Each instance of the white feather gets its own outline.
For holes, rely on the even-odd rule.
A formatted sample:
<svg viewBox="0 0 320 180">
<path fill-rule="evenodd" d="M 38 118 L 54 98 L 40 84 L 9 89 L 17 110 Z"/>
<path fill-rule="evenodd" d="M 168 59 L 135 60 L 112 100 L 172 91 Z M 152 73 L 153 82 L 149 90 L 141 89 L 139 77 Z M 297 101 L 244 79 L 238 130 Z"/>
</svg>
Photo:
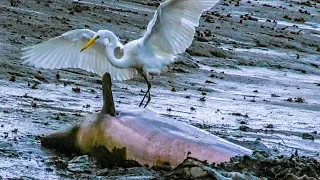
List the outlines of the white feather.
<svg viewBox="0 0 320 180">
<path fill-rule="evenodd" d="M 174 59 L 173 55 L 184 52 L 191 44 L 194 37 L 195 27 L 199 25 L 199 20 L 203 11 L 210 9 L 217 3 L 220 1 L 218 0 L 168 0 L 160 4 L 160 5 L 155 13 L 154 18 L 149 22 L 146 33 L 142 39 L 143 45 L 153 50 L 155 55 L 164 57 L 165 61 L 167 61 L 163 63 L 167 64 L 172 63 Z"/>
<path fill-rule="evenodd" d="M 111 65 L 105 54 L 105 46 L 100 43 L 95 43 L 93 46 L 82 52 L 80 52 L 81 48 L 95 35 L 95 32 L 87 29 L 79 29 L 77 30 L 69 31 L 60 36 L 41 43 L 30 47 L 22 48 L 22 58 L 23 62 L 27 64 L 31 64 L 38 68 L 56 69 L 65 68 L 78 68 L 83 69 L 90 72 L 96 73 L 102 76 L 106 72 L 110 72 L 112 79 L 119 80 L 126 80 L 134 77 L 138 73 L 136 69 L 132 68 L 117 68 Z"/>
</svg>

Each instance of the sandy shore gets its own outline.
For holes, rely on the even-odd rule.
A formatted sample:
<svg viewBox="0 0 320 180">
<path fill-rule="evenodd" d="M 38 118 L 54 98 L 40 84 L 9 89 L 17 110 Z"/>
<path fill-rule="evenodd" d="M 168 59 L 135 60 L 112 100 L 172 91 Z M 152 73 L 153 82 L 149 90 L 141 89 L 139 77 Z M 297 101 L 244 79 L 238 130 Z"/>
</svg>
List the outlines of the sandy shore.
<svg viewBox="0 0 320 180">
<path fill-rule="evenodd" d="M 180 55 L 177 62 L 168 68 L 161 76 L 152 78 L 152 100 L 147 108 L 173 120 L 186 122 L 226 139 L 252 149 L 265 151 L 273 157 L 280 155 L 289 156 L 297 151 L 299 155 L 319 159 L 320 99 L 320 3 L 314 0 L 303 3 L 299 1 L 271 1 L 223 1 L 203 15 L 193 43 L 186 53 Z M 12 6 L 9 1 L 0 1 L 0 84 L 0 162 L 0 177 L 59 178 L 63 177 L 68 178 L 82 177 L 106 173 L 108 177 L 129 176 L 163 177 L 160 172 L 145 168 L 117 169 L 102 169 L 93 162 L 75 164 L 71 156 L 66 156 L 41 148 L 39 137 L 49 133 L 68 128 L 80 121 L 88 114 L 100 109 L 102 102 L 100 76 L 79 70 L 47 70 L 21 65 L 21 48 L 44 41 L 73 29 L 88 28 L 93 30 L 108 29 L 116 33 L 123 43 L 141 37 L 156 8 L 160 1 L 117 0 L 101 1 L 90 0 L 84 1 L 72 1 L 53 0 L 49 1 L 23 0 Z M 138 105 L 147 87 L 142 77 L 137 77 L 132 80 L 113 83 L 114 98 L 119 107 L 124 104 Z M 87 171 L 69 168 L 68 164 L 86 165 Z M 72 91 L 78 87 L 80 92 Z"/>
</svg>

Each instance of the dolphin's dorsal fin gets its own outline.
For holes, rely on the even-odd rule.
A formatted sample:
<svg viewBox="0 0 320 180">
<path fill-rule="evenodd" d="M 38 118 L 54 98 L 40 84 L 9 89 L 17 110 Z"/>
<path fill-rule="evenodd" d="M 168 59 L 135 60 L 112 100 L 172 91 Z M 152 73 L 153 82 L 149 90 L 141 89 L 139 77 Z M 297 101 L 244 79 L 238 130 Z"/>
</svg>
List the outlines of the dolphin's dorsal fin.
<svg viewBox="0 0 320 180">
<path fill-rule="evenodd" d="M 115 109 L 112 92 L 111 87 L 111 77 L 109 73 L 105 73 L 102 78 L 102 83 L 103 101 L 103 106 L 101 112 L 103 114 L 109 114 L 111 116 L 115 116 L 116 114 Z"/>
</svg>

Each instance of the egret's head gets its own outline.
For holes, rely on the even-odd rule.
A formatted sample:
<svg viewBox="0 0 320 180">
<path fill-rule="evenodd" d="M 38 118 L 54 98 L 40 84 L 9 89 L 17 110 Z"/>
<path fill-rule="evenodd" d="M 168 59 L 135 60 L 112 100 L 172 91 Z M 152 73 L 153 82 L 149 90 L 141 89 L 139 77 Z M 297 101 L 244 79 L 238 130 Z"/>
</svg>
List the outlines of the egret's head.
<svg viewBox="0 0 320 180">
<path fill-rule="evenodd" d="M 108 45 L 112 45 L 112 44 L 116 46 L 118 41 L 118 39 L 116 35 L 112 32 L 108 30 L 100 30 L 96 32 L 93 38 L 90 39 L 81 50 L 80 52 L 83 51 L 93 45 L 98 39 L 102 39 L 102 40 L 106 39 L 109 41 L 104 42 L 103 40 L 103 44 Z"/>
<path fill-rule="evenodd" d="M 100 32 L 96 33 L 96 35 L 88 41 L 85 45 L 80 51 L 81 52 L 93 45 L 96 40 L 100 38 L 100 35 L 98 33 Z"/>
</svg>

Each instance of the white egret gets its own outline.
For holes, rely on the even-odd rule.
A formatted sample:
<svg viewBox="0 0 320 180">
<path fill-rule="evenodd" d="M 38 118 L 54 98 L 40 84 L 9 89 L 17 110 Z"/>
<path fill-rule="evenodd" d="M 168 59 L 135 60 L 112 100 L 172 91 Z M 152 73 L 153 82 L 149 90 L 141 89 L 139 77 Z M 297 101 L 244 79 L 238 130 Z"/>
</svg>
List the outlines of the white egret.
<svg viewBox="0 0 320 180">
<path fill-rule="evenodd" d="M 113 80 L 124 80 L 131 79 L 140 72 L 148 84 L 148 89 L 139 105 L 140 107 L 148 94 L 148 99 L 144 107 L 146 107 L 151 99 L 150 90 L 152 85 L 148 80 L 148 75 L 160 74 L 163 69 L 169 64 L 174 62 L 175 55 L 184 52 L 191 44 L 194 37 L 195 27 L 199 25 L 199 20 L 202 12 L 211 8 L 220 0 L 165 0 L 157 9 L 153 18 L 149 23 L 145 34 L 140 38 L 123 45 L 118 38 L 113 32 L 106 30 L 100 30 L 96 32 L 86 29 L 79 29 L 70 31 L 52 39 L 30 47 L 24 48 L 22 59 L 25 63 L 32 64 L 40 68 L 56 69 L 63 68 L 79 68 L 102 75 L 106 72 L 109 72 Z"/>
</svg>

